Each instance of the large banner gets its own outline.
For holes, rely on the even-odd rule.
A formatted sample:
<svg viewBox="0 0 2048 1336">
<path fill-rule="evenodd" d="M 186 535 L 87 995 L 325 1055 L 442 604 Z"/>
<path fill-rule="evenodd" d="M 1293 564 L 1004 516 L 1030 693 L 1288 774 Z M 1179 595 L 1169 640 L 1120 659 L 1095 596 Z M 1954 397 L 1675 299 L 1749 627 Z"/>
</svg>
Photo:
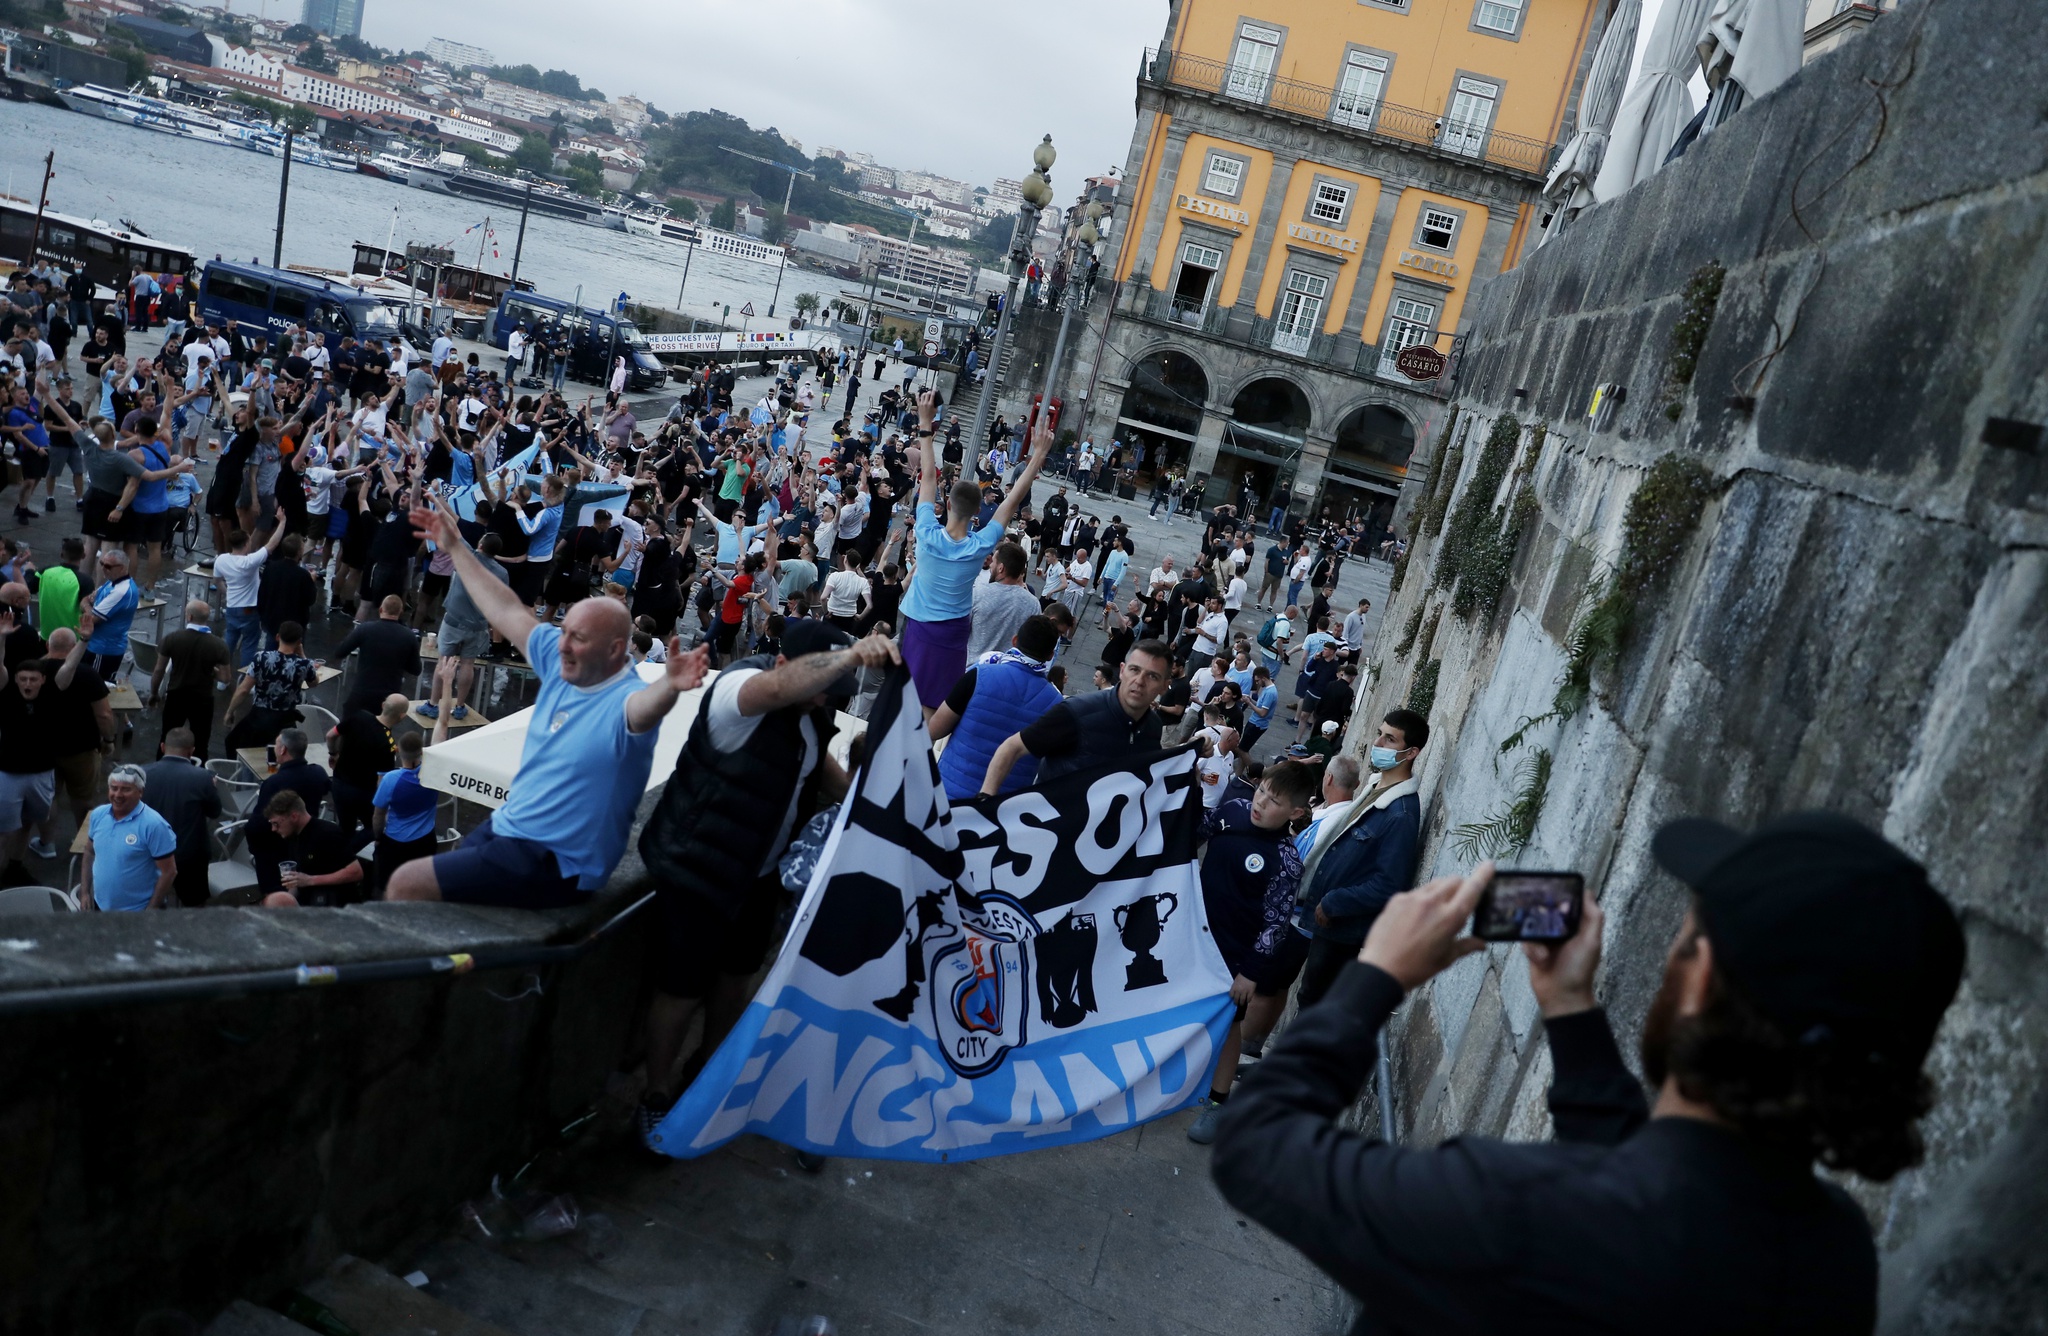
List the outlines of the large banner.
<svg viewBox="0 0 2048 1336">
<path fill-rule="evenodd" d="M 823 851 L 781 953 L 739 1023 L 655 1133 L 654 1147 L 678 1158 L 701 1155 L 748 1131 L 822 1155 L 931 1161 L 971 1159 L 1103 1137 L 1200 1100 L 1232 1014 L 1228 975 L 1206 927 L 1195 850 L 1202 812 L 1191 751 L 1153 753 L 1119 769 L 1081 774 L 1009 796 L 949 808 L 907 673 L 897 670 L 878 697 L 865 761 Z"/>
<path fill-rule="evenodd" d="M 630 499 L 631 487 L 625 483 L 578 484 L 575 494 L 580 504 L 575 515 L 565 515 L 561 528 L 564 536 L 575 528 L 592 525 L 597 509 L 606 509 L 616 519 L 623 514 L 626 502 Z M 538 444 L 528 446 L 503 460 L 492 474 L 493 485 L 502 497 L 523 480 L 535 496 L 539 496 L 544 474 L 532 471 L 541 454 Z M 474 520 L 476 503 L 484 494 L 479 483 L 471 483 L 458 487 L 451 487 L 447 494 L 452 507 L 460 519 Z"/>
</svg>

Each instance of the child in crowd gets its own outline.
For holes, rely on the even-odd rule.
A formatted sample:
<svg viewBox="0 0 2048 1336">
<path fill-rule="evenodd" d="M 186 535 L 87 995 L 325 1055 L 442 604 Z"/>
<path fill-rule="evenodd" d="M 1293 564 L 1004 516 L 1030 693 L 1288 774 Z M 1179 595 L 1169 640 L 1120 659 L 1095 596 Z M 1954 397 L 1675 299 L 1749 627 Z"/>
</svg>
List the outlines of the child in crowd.
<svg viewBox="0 0 2048 1336">
<path fill-rule="evenodd" d="M 1274 767 L 1263 776 L 1250 800 L 1225 801 L 1204 818 L 1203 835 L 1209 842 L 1201 864 L 1204 905 L 1211 933 L 1233 978 L 1229 995 L 1236 1008 L 1212 1078 L 1209 1097 L 1186 1134 L 1198 1144 L 1210 1144 L 1235 1076 L 1245 1013 L 1255 995 L 1270 995 L 1290 985 L 1306 951 L 1307 939 L 1290 927 L 1303 864 L 1290 834 L 1291 825 L 1306 816 L 1319 786 L 1318 770 L 1300 762 L 1286 762 Z"/>
</svg>

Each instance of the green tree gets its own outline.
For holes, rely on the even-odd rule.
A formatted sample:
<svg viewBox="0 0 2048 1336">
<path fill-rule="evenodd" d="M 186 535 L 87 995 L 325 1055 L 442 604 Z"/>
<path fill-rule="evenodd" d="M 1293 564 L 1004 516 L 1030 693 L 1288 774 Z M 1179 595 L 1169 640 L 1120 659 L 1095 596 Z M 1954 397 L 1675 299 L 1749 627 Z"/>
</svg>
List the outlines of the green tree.
<svg viewBox="0 0 2048 1336">
<path fill-rule="evenodd" d="M 602 175 L 602 164 L 594 154 L 583 154 L 569 161 L 566 168 L 573 189 L 582 194 L 597 195 L 604 189 Z"/>
<path fill-rule="evenodd" d="M 589 132 L 613 135 L 617 133 L 615 125 L 607 116 L 597 116 L 586 122 L 586 127 Z"/>
<path fill-rule="evenodd" d="M 283 127 L 295 135 L 303 135 L 314 130 L 317 124 L 317 117 L 311 108 L 303 105 L 292 105 L 285 108 L 283 119 Z"/>
<path fill-rule="evenodd" d="M 542 74 L 537 68 L 529 64 L 513 66 L 502 66 L 492 67 L 488 72 L 489 77 L 498 81 L 538 90 L 541 86 Z"/>
<path fill-rule="evenodd" d="M 553 162 L 553 152 L 546 137 L 528 132 L 523 138 L 519 146 L 511 156 L 513 163 L 524 170 L 538 174 L 549 171 Z"/>
<path fill-rule="evenodd" d="M 793 304 L 799 315 L 808 316 L 820 308 L 820 300 L 816 294 L 808 292 L 803 292 L 796 295 Z"/>
<path fill-rule="evenodd" d="M 320 42 L 315 41 L 300 52 L 296 63 L 309 70 L 328 73 L 334 72 L 335 66 Z"/>
<path fill-rule="evenodd" d="M 766 218 L 763 229 L 763 239 L 771 244 L 780 244 L 786 239 L 790 231 L 783 209 L 778 205 L 769 205 L 766 210 Z"/>
<path fill-rule="evenodd" d="M 563 98 L 581 100 L 586 96 L 577 75 L 558 69 L 550 69 L 540 74 L 537 86 L 540 91 Z"/>
<path fill-rule="evenodd" d="M 708 219 L 710 226 L 719 230 L 732 231 L 736 224 L 736 203 L 733 197 L 727 197 L 724 202 L 712 208 Z"/>
<path fill-rule="evenodd" d="M 288 43 L 300 44 L 315 41 L 319 38 L 318 32 L 304 23 L 298 23 L 289 26 L 282 35 L 283 40 Z"/>
<path fill-rule="evenodd" d="M 353 59 L 368 62 L 380 62 L 385 59 L 385 53 L 380 49 L 358 37 L 346 35 L 336 35 L 330 41 L 335 50 Z"/>
<path fill-rule="evenodd" d="M 695 221 L 701 212 L 695 200 L 683 196 L 671 196 L 667 201 L 667 207 L 671 213 L 688 221 Z"/>
</svg>

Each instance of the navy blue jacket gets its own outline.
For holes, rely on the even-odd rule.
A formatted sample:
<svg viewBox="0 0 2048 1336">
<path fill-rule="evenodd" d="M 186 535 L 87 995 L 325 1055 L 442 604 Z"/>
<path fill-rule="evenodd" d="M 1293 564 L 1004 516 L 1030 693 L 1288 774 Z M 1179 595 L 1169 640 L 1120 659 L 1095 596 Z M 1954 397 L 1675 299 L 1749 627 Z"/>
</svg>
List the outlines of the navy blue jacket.
<svg viewBox="0 0 2048 1336">
<path fill-rule="evenodd" d="M 1348 944 L 1362 943 L 1374 919 L 1392 896 L 1413 887 L 1419 854 L 1420 803 L 1413 789 L 1360 816 L 1324 850 L 1307 888 L 1299 926 L 1325 939 Z M 1320 903 L 1331 923 L 1327 928 L 1317 926 L 1314 911 Z M 1375 799 L 1366 793 L 1357 800 L 1369 806 Z"/>
</svg>

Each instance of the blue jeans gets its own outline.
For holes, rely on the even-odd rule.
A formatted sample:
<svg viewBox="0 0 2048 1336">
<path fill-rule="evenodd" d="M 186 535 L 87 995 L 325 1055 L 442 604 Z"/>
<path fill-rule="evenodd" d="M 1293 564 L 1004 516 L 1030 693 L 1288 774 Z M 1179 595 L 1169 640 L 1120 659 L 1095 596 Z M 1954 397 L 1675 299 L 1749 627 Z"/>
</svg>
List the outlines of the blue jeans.
<svg viewBox="0 0 2048 1336">
<path fill-rule="evenodd" d="M 1285 520 L 1287 510 L 1281 506 L 1275 506 L 1271 510 L 1267 524 L 1268 533 L 1271 534 L 1279 532 Z"/>
<path fill-rule="evenodd" d="M 512 356 L 508 355 L 506 361 L 505 379 L 508 385 L 516 384 L 521 363 L 523 358 L 519 356 Z"/>
<path fill-rule="evenodd" d="M 262 632 L 256 607 L 246 608 L 230 608 L 225 611 L 226 631 L 225 638 L 232 660 L 240 668 L 248 668 L 261 643 Z"/>
<path fill-rule="evenodd" d="M 1304 581 L 1294 580 L 1289 582 L 1288 589 L 1287 604 L 1299 606 L 1301 592 L 1304 586 Z"/>
</svg>

